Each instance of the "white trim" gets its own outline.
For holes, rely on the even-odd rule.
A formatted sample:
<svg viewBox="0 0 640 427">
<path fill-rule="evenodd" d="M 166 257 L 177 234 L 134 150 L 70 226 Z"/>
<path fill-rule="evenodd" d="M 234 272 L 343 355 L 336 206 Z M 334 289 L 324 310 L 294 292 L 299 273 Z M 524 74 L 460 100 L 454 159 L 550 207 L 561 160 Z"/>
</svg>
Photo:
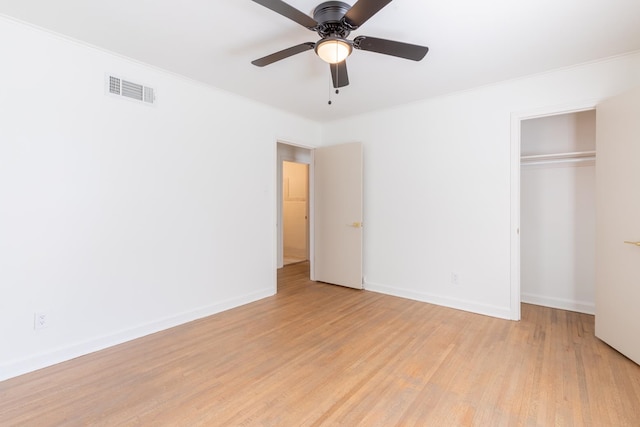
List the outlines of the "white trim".
<svg viewBox="0 0 640 427">
<path fill-rule="evenodd" d="M 22 359 L 10 361 L 0 365 L 0 381 L 14 377 L 63 362 L 98 351 L 177 326 L 202 318 L 206 317 L 240 306 L 274 295 L 273 287 L 265 289 L 194 310 L 171 316 L 105 336 L 95 338 L 74 344 L 48 352 L 35 355 Z"/>
<path fill-rule="evenodd" d="M 511 319 L 511 313 L 508 307 L 502 307 L 479 303 L 471 301 L 437 295 L 405 289 L 397 288 L 371 282 L 365 281 L 365 290 L 380 293 L 413 300 L 464 311 L 498 318 L 507 319 Z"/>
<path fill-rule="evenodd" d="M 523 304 L 524 303 L 538 305 L 570 311 L 578 312 L 588 314 L 595 315 L 595 303 L 583 301 L 579 301 L 561 298 L 556 298 L 532 294 L 526 293 L 521 294 Z"/>
<path fill-rule="evenodd" d="M 531 119 L 594 110 L 598 104 L 598 100 L 588 100 L 573 104 L 541 108 L 529 111 L 513 112 L 511 116 L 511 144 L 510 148 L 511 154 L 510 215 L 510 282 L 511 296 L 510 319 L 515 320 L 520 320 L 521 316 L 520 304 L 521 300 L 520 267 L 520 185 L 521 163 L 521 121 Z"/>
<path fill-rule="evenodd" d="M 276 148 L 278 143 L 280 144 L 292 146 L 298 148 L 305 149 L 311 151 L 318 147 L 311 145 L 309 145 L 301 144 L 293 142 L 288 141 L 288 140 L 277 138 L 276 141 Z"/>
<path fill-rule="evenodd" d="M 309 178 L 309 202 L 308 206 L 309 226 L 309 244 L 310 280 L 315 282 L 315 203 L 315 148 L 310 151 Z"/>
<path fill-rule="evenodd" d="M 521 320 L 520 272 L 520 203 L 521 133 L 521 121 L 523 116 L 512 112 L 511 119 L 511 169 L 510 202 L 510 294 L 510 319 L 516 321 Z"/>
</svg>

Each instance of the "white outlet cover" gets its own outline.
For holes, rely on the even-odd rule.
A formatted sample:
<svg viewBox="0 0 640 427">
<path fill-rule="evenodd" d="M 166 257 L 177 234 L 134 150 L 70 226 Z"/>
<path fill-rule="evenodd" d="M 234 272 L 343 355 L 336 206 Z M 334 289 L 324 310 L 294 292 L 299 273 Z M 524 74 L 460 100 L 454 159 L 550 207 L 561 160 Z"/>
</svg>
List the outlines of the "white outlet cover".
<svg viewBox="0 0 640 427">
<path fill-rule="evenodd" d="M 46 328 L 48 325 L 48 315 L 42 312 L 38 312 L 34 314 L 34 329 L 37 329 L 35 330 Z"/>
<path fill-rule="evenodd" d="M 456 273 L 452 273 L 451 276 L 451 283 L 455 285 L 458 285 L 459 283 L 459 275 Z"/>
</svg>

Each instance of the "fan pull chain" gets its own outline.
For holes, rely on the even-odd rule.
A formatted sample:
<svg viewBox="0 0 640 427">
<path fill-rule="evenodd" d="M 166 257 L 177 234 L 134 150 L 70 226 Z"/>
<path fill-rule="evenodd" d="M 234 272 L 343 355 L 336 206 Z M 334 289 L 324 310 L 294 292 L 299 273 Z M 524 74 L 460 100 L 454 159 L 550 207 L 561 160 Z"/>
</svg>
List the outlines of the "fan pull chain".
<svg viewBox="0 0 640 427">
<path fill-rule="evenodd" d="M 331 91 L 330 89 L 329 102 L 328 100 L 328 105 L 332 105 L 332 98 Z M 329 65 L 332 66 L 333 66 L 333 64 Z"/>
<path fill-rule="evenodd" d="M 336 74 L 336 87 L 339 87 L 339 79 L 338 64 L 336 63 L 337 64 L 332 64 L 330 65 L 335 65 L 336 69 L 335 76 Z M 330 91 L 329 102 L 328 100 L 328 105 L 332 105 L 331 93 Z M 335 90 L 335 94 L 339 94 L 339 89 L 336 88 Z"/>
</svg>

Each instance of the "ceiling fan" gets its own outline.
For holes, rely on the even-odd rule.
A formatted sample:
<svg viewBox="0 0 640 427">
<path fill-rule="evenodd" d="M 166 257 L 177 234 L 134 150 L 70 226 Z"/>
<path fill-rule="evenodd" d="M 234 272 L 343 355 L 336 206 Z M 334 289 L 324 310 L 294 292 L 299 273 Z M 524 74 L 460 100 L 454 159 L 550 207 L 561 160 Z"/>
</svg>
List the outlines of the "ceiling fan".
<svg viewBox="0 0 640 427">
<path fill-rule="evenodd" d="M 284 2 L 280 0 L 252 0 L 255 2 L 317 33 L 322 38 L 317 43 L 307 42 L 291 47 L 252 61 L 254 65 L 262 67 L 308 50 L 314 49 L 317 55 L 330 65 L 334 89 L 347 86 L 349 82 L 346 64 L 346 58 L 352 53 L 353 49 L 368 51 L 418 61 L 424 58 L 428 51 L 428 47 L 366 36 L 358 36 L 351 40 L 347 39 L 351 31 L 356 30 L 385 6 L 393 0 L 358 0 L 352 7 L 348 4 L 340 1 L 327 1 L 320 4 L 314 9 L 313 18 Z"/>
</svg>

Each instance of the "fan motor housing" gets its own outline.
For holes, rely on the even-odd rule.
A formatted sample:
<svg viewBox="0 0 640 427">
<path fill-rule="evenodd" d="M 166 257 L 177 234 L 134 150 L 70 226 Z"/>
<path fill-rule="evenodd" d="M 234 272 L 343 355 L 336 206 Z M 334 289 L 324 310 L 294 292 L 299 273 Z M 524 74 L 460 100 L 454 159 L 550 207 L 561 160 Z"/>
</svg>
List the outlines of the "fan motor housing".
<svg viewBox="0 0 640 427">
<path fill-rule="evenodd" d="M 319 24 L 316 29 L 318 34 L 323 38 L 330 36 L 335 36 L 345 38 L 349 35 L 350 31 L 344 24 L 342 20 L 345 14 L 349 11 L 351 7 L 349 4 L 339 1 L 327 1 L 317 6 L 314 10 L 313 17 Z"/>
</svg>

